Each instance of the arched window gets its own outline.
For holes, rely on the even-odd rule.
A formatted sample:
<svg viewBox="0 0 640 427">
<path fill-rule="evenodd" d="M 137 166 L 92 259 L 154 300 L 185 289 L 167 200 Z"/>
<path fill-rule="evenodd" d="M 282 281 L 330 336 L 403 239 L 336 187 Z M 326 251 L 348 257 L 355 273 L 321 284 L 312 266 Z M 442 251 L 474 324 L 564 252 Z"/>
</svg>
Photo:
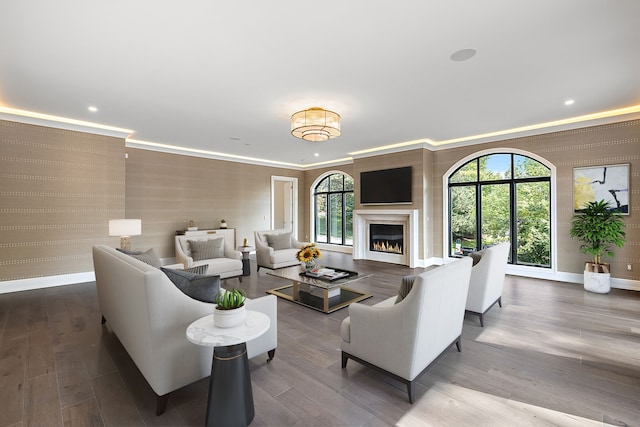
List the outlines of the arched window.
<svg viewBox="0 0 640 427">
<path fill-rule="evenodd" d="M 318 182 L 313 191 L 314 205 L 314 241 L 318 243 L 325 243 L 349 246 L 353 246 L 353 228 L 352 224 L 354 201 L 354 188 L 353 177 L 340 173 L 332 173 Z"/>
<path fill-rule="evenodd" d="M 551 171 L 547 166 L 528 156 L 511 153 L 493 153 L 475 158 L 462 165 L 450 175 L 448 180 L 449 202 L 449 256 L 458 256 L 503 242 L 511 242 L 512 247 L 509 262 L 513 264 L 551 268 Z"/>
</svg>

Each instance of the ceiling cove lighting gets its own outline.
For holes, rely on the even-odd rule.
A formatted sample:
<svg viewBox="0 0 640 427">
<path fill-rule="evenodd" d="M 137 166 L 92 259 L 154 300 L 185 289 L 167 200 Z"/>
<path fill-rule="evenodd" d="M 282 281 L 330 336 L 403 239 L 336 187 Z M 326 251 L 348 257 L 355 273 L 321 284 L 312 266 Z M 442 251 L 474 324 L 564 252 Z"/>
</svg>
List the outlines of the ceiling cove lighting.
<svg viewBox="0 0 640 427">
<path fill-rule="evenodd" d="M 320 142 L 340 136 L 340 115 L 334 112 L 316 107 L 296 112 L 291 117 L 291 132 L 293 136 L 312 142 Z"/>
</svg>

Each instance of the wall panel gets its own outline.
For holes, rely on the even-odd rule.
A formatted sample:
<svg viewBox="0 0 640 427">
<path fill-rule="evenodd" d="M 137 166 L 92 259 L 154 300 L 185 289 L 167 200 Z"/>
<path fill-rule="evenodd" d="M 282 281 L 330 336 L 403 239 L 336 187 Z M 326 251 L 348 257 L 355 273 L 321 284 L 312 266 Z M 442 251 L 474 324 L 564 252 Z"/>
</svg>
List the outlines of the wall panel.
<svg viewBox="0 0 640 427">
<path fill-rule="evenodd" d="M 91 248 L 93 244 L 118 241 L 108 237 L 108 219 L 121 217 L 125 214 L 124 173 L 124 139 L 6 121 L 0 121 L 0 281 L 13 280 L 93 271 Z"/>
</svg>

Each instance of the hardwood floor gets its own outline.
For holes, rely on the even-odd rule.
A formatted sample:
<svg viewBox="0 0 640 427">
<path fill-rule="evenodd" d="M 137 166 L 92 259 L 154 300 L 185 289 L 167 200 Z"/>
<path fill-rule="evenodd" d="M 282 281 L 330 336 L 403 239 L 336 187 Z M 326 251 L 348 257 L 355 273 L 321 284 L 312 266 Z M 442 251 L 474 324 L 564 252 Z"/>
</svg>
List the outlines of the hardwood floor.
<svg viewBox="0 0 640 427">
<path fill-rule="evenodd" d="M 350 360 L 346 369 L 340 369 L 340 323 L 348 314 L 347 308 L 328 315 L 279 299 L 278 304 L 279 341 L 275 359 L 267 365 L 265 356 L 250 360 L 256 416 L 251 426 L 603 426 L 640 426 L 640 293 L 615 289 L 608 295 L 589 294 L 577 285 L 508 276 L 504 289 L 502 309 L 496 306 L 488 312 L 482 329 L 476 316 L 467 316 L 464 323 L 462 354 L 450 349 L 417 383 L 415 404 L 408 404 L 405 386 Z M 0 295 L 0 426 L 173 426 L 202 425 L 205 418 L 208 378 L 172 393 L 166 413 L 156 418 L 154 394 L 114 335 L 101 325 L 94 282 L 75 285 Z M 350 256 L 324 252 L 323 263 L 373 275 L 350 284 L 352 288 L 374 293 L 374 297 L 362 303 L 370 305 L 396 294 L 401 276 L 423 271 L 389 264 L 351 260 Z M 283 285 L 282 280 L 257 271 L 252 259 L 252 274 L 239 285 L 253 297 L 265 295 L 265 290 Z M 236 279 L 227 285 L 238 286 Z"/>
</svg>

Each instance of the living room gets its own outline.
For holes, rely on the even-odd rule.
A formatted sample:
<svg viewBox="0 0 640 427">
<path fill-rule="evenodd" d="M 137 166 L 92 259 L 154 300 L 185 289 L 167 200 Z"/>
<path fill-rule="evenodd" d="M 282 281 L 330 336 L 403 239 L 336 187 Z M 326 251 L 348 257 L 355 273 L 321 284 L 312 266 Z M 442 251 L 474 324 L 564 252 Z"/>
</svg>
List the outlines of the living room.
<svg viewBox="0 0 640 427">
<path fill-rule="evenodd" d="M 236 243 L 254 245 L 254 231 L 274 228 L 272 179 L 279 178 L 298 182 L 294 235 L 305 242 L 315 239 L 313 188 L 328 173 L 341 172 L 353 178 L 356 211 L 382 208 L 360 203 L 360 177 L 363 172 L 411 166 L 412 199 L 410 204 L 383 206 L 386 210 L 416 210 L 416 267 L 352 260 L 351 247 L 322 244 L 323 262 L 358 268 L 376 278 L 362 285 L 375 296 L 367 305 L 394 294 L 403 276 L 451 262 L 447 181 L 456 168 L 479 155 L 512 152 L 537 159 L 551 170 L 551 261 L 548 269 L 509 265 L 504 309 L 493 307 L 486 327 L 481 329 L 472 318 L 465 319 L 465 345 L 485 358 L 501 358 L 495 348 L 510 346 L 504 361 L 513 371 L 528 372 L 528 365 L 556 391 L 528 400 L 501 390 L 490 397 L 495 377 L 477 375 L 462 387 L 454 387 L 464 372 L 496 371 L 495 366 L 448 356 L 434 374 L 437 384 L 426 378 L 417 391 L 425 399 L 412 408 L 399 392 L 388 399 L 386 393 L 402 388 L 360 368 L 345 376 L 339 371 L 339 324 L 348 314 L 346 309 L 329 315 L 310 313 L 278 300 L 282 364 L 250 361 L 256 387 L 257 425 L 296 425 L 483 424 L 510 424 L 497 413 L 524 401 L 515 424 L 537 421 L 521 414 L 527 411 L 558 425 L 600 425 L 621 420 L 632 426 L 637 408 L 637 305 L 640 282 L 638 199 L 640 184 L 640 100 L 637 93 L 637 6 L 629 2 L 614 13 L 605 2 L 594 1 L 555 11 L 555 4 L 526 6 L 542 27 L 553 13 L 569 22 L 575 13 L 593 23 L 611 25 L 607 41 L 596 45 L 602 56 L 585 65 L 573 57 L 562 75 L 551 76 L 545 102 L 534 102 L 544 83 L 534 78 L 558 59 L 556 52 L 543 61 L 521 59 L 530 72 L 503 85 L 456 71 L 448 75 L 431 62 L 409 62 L 414 50 L 396 50 L 396 60 L 453 81 L 462 92 L 448 100 L 431 86 L 414 99 L 410 92 L 421 84 L 401 84 L 404 73 L 397 73 L 382 86 L 399 86 L 372 100 L 375 84 L 368 84 L 359 100 L 347 89 L 366 73 L 360 67 L 327 85 L 303 83 L 322 80 L 323 72 L 291 84 L 296 88 L 262 103 L 240 94 L 200 91 L 189 115 L 179 89 L 188 76 L 172 81 L 164 74 L 153 86 L 167 88 L 156 113 L 139 103 L 145 80 L 156 73 L 138 59 L 128 68 L 140 90 L 128 86 L 127 73 L 112 69 L 90 79 L 95 90 L 86 90 L 72 59 L 82 57 L 82 42 L 55 58 L 56 49 L 48 45 L 36 66 L 25 58 L 38 45 L 8 17 L 31 16 L 30 26 L 54 34 L 55 22 L 71 22 L 64 9 L 36 11 L 23 5 L 0 17 L 3 48 L 16 32 L 27 38 L 21 50 L 13 46 L 0 64 L 0 158 L 0 254 L 0 370 L 15 381 L 17 370 L 27 372 L 0 393 L 9 396 L 12 384 L 30 384 L 31 390 L 61 387 L 60 375 L 81 364 L 93 391 L 66 401 L 61 393 L 52 410 L 66 420 L 70 410 L 92 402 L 86 413 L 106 413 L 96 424 L 154 423 L 143 380 L 114 338 L 100 329 L 91 252 L 93 245 L 119 246 L 119 236 L 109 236 L 108 221 L 117 218 L 140 218 L 143 233 L 130 239 L 134 249 L 154 249 L 166 265 L 175 262 L 175 233 L 193 223 L 201 229 L 217 229 L 222 219 L 235 231 Z M 613 292 L 596 296 L 581 290 L 585 256 L 569 233 L 574 207 L 574 172 L 579 167 L 628 164 L 629 214 L 624 216 L 627 243 L 610 260 Z M 335 140 L 311 144 L 291 136 L 288 120 L 296 110 L 315 106 L 320 99 L 343 115 L 342 135 Z M 608 378 L 622 388 L 612 411 L 587 409 L 588 403 L 545 403 L 577 389 L 552 380 L 553 375 L 593 375 L 593 383 Z M 206 406 L 206 384 L 197 383 L 171 403 L 164 424 L 189 425 L 203 418 L 186 414 Z M 229 86 L 259 93 L 258 81 L 274 83 L 269 95 L 287 87 L 287 80 L 276 75 L 310 71 L 291 65 L 261 77 L 255 73 L 228 84 L 233 67 L 225 68 L 218 78 Z M 278 283 L 257 267 L 252 256 L 251 275 L 240 283 L 254 299 Z M 455 61 L 451 47 L 468 48 L 477 34 L 472 31 L 440 51 L 448 67 L 482 61 L 482 48 L 474 58 Z M 379 46 L 385 43 L 368 29 L 370 22 L 387 23 L 384 14 L 356 21 L 361 7 L 335 5 Z M 285 15 L 257 7 L 232 33 L 244 50 L 243 32 L 273 12 L 281 25 Z M 543 46 L 568 46 L 591 33 L 584 21 L 560 40 L 545 40 Z M 140 417 L 116 418 L 117 399 L 103 400 L 111 388 L 132 396 L 124 405 Z M 312 405 L 313 396 L 296 396 L 285 385 L 284 377 L 295 377 L 297 390 L 319 384 L 321 405 Z M 534 333 L 536 328 L 548 336 L 583 347 L 594 359 L 566 352 Z M 128 38 L 140 15 L 109 12 L 105 14 L 102 29 L 123 18 Z M 512 104 L 489 107 L 487 94 L 500 89 L 495 105 L 516 94 L 536 105 L 534 110 Z M 13 422 L 30 420 L 27 399 L 12 406 Z M 245 105 L 265 112 L 257 124 L 236 122 L 234 117 L 258 117 L 243 111 Z M 10 357 L 18 353 L 34 366 L 40 349 L 46 362 L 31 371 Z M 180 59 L 192 65 L 205 49 L 183 47 Z M 480 28 L 462 1 L 455 10 L 469 27 Z M 325 416 L 326 404 L 339 408 L 345 393 L 355 393 L 333 419 Z M 497 405 L 482 419 L 483 408 L 458 409 L 476 400 Z M 434 419 L 426 416 L 436 406 L 464 414 L 448 420 L 441 410 Z M 574 88 L 572 80 L 592 64 L 596 71 Z M 278 393 L 307 408 L 293 415 Z M 496 27 L 518 11 L 510 9 L 491 18 Z M 60 335 L 49 336 L 54 318 L 65 324 Z M 534 393 L 523 376 L 506 381 Z M 218 102 L 211 112 L 198 111 L 209 96 Z M 83 104 L 101 99 L 101 112 L 88 112 Z M 520 11 L 504 31 L 512 31 L 525 20 Z M 61 47 L 77 36 L 78 25 L 57 43 Z M 82 9 L 82 16 L 95 25 L 97 12 Z M 246 137 L 225 126 L 233 119 L 236 129 L 251 128 Z M 600 349 L 611 345 L 622 349 L 618 358 Z M 408 127 L 417 117 L 429 124 L 421 129 Z M 590 337 L 598 336 L 588 343 L 571 341 L 578 335 Z M 81 351 L 71 345 L 72 337 L 84 339 Z M 485 82 L 485 91 L 474 92 L 472 82 Z M 374 68 L 373 56 L 362 55 L 365 66 Z M 555 22 L 550 38 L 565 34 Z M 446 134 L 428 134 L 440 122 Z M 206 24 L 190 15 L 198 23 L 186 28 L 202 30 Z M 415 28 L 424 20 L 415 16 L 408 27 Z M 576 97 L 576 105 L 562 105 L 568 96 Z M 489 73 L 505 79 L 496 64 Z M 599 372 L 576 369 L 581 362 Z M 588 402 L 604 389 L 582 396 Z M 165 20 L 175 9 L 162 6 Z M 241 13 L 229 6 L 220 15 Z M 463 107 L 465 89 L 469 92 L 469 107 Z M 427 6 L 413 5 L 428 18 Z M 233 55 L 220 55 L 225 61 L 240 60 Z M 390 93 L 399 92 L 406 109 Z M 286 111 L 273 114 L 271 103 Z M 190 126 L 195 122 L 213 124 L 209 127 Z M 103 360 L 110 366 L 91 370 Z M 148 42 L 153 53 L 161 43 Z M 400 25 L 393 30 L 407 38 Z M 288 416 L 278 419 L 276 407 Z M 34 385 L 45 376 L 50 383 Z M 595 67 L 609 60 L 610 68 Z M 356 50 L 353 36 L 347 47 Z M 590 312 L 599 313 L 593 325 Z M 508 37 L 493 34 L 492 41 Z M 516 91 L 516 82 L 528 90 Z M 47 74 L 46 61 L 54 68 Z"/>
</svg>

